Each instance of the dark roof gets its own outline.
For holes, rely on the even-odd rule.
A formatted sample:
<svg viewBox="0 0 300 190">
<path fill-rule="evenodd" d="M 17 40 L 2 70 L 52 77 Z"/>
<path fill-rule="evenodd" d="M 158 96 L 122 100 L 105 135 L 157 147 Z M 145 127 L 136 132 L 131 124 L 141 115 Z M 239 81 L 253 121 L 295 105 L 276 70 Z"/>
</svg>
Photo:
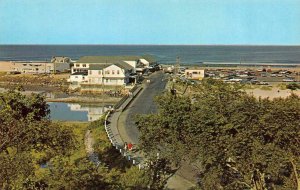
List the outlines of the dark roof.
<svg viewBox="0 0 300 190">
<path fill-rule="evenodd" d="M 133 69 L 133 67 L 127 63 L 122 61 L 120 61 L 116 63 L 113 64 L 123 69 L 128 70 Z"/>
<path fill-rule="evenodd" d="M 153 63 L 156 62 L 155 57 L 151 55 L 147 54 L 145 55 L 143 55 L 142 58 L 147 60 L 149 63 Z"/>
<path fill-rule="evenodd" d="M 89 66 L 89 70 L 101 70 L 113 64 L 110 63 L 110 64 L 103 63 L 105 64 L 101 64 L 97 63 L 99 64 L 93 64 Z"/>
<path fill-rule="evenodd" d="M 118 61 L 135 61 L 141 58 L 141 56 L 83 56 L 85 57 L 81 57 L 77 62 L 78 63 L 112 63 Z"/>
<path fill-rule="evenodd" d="M 114 63 L 106 63 L 100 64 L 102 63 L 94 64 L 93 64 L 89 66 L 89 70 L 101 70 L 112 65 L 115 65 L 123 69 L 128 70 L 133 69 L 133 67 L 127 63 L 122 61 L 118 61 Z"/>
<path fill-rule="evenodd" d="M 143 56 L 84 56 L 80 58 L 77 62 L 78 63 L 112 63 L 120 61 L 136 61 L 140 59 L 145 59 L 151 63 L 156 61 L 152 55 L 145 55 Z"/>
</svg>

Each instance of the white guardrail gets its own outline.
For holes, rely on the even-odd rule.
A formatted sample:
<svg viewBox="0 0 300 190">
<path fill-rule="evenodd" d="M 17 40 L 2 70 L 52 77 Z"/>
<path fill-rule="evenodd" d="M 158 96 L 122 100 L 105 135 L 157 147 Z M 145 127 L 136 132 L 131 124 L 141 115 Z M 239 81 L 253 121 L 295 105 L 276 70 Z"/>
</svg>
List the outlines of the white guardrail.
<svg viewBox="0 0 300 190">
<path fill-rule="evenodd" d="M 110 141 L 113 146 L 118 150 L 119 150 L 120 154 L 125 157 L 128 161 L 132 161 L 132 164 L 135 165 L 137 165 L 141 170 L 143 167 L 143 166 L 140 162 L 139 164 L 137 159 L 132 157 L 124 148 L 124 145 L 118 144 L 118 142 L 116 140 L 115 135 L 118 135 L 113 133 L 111 129 L 108 125 L 108 119 L 111 113 L 111 111 L 110 111 L 106 114 L 105 118 L 104 127 L 105 125 L 105 130 Z"/>
</svg>

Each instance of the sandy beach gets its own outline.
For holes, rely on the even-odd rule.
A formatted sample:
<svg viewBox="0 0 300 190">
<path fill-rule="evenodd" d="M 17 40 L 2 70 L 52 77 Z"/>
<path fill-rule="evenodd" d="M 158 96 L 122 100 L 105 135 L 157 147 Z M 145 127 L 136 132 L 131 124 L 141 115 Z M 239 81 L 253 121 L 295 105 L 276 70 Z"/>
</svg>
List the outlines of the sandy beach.
<svg viewBox="0 0 300 190">
<path fill-rule="evenodd" d="M 252 95 L 257 98 L 261 97 L 262 98 L 267 98 L 271 99 L 278 98 L 285 98 L 292 94 L 293 93 L 299 96 L 300 96 L 300 90 L 295 90 L 293 91 L 288 89 L 282 90 L 281 89 L 277 87 L 274 87 L 269 90 L 265 90 L 260 88 L 250 89 L 245 90 L 247 93 Z"/>
</svg>

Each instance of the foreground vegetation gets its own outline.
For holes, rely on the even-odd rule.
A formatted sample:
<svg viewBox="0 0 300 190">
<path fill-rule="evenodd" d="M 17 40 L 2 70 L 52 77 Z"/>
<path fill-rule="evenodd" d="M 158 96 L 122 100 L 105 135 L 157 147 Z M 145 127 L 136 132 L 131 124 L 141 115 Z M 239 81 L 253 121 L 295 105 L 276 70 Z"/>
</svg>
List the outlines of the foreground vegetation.
<svg viewBox="0 0 300 190">
<path fill-rule="evenodd" d="M 101 120 L 89 124 L 85 123 L 69 123 L 51 122 L 49 119 L 49 109 L 43 97 L 34 94 L 28 98 L 17 91 L 10 91 L 0 94 L 0 189 L 63 189 L 145 189 L 149 183 L 148 175 L 146 170 L 139 170 L 138 167 L 132 167 L 110 144 L 106 136 Z M 87 129 L 91 130 L 95 143 L 95 151 L 99 156 L 101 162 L 99 165 L 94 163 L 89 160 L 84 147 L 84 135 Z"/>
<path fill-rule="evenodd" d="M 137 124 L 141 133 L 140 140 L 142 148 L 148 157 L 155 157 L 159 151 L 159 157 L 165 164 L 161 165 L 160 171 L 166 171 L 165 168 L 179 168 L 183 162 L 193 163 L 197 165 L 198 188 L 205 190 L 217 189 L 243 190 L 247 189 L 255 190 L 278 189 L 285 190 L 300 189 L 300 179 L 299 175 L 300 163 L 300 97 L 292 95 L 285 99 L 257 99 L 247 94 L 237 85 L 227 84 L 207 78 L 199 85 L 194 85 L 192 95 L 185 96 L 177 93 L 160 95 L 156 100 L 160 111 L 156 114 L 142 115 L 137 118 Z"/>
<path fill-rule="evenodd" d="M 255 190 L 276 189 L 285 190 L 300 189 L 299 169 L 300 165 L 300 98 L 292 95 L 285 99 L 257 99 L 246 94 L 239 85 L 225 84 L 219 81 L 208 79 L 199 85 L 195 85 L 190 89 L 193 93 L 186 95 L 171 93 L 167 93 L 157 97 L 157 103 L 160 111 L 156 114 L 142 115 L 137 118 L 137 124 L 140 130 L 140 148 L 147 155 L 148 167 L 144 170 L 140 170 L 136 167 L 132 167 L 110 144 L 106 136 L 102 120 L 87 124 L 50 122 L 49 117 L 49 110 L 44 98 L 39 95 L 34 95 L 27 97 L 16 91 L 11 91 L 0 94 L 0 189 L 132 189 L 164 189 L 168 178 L 184 163 L 192 163 L 197 166 L 198 188 L 204 190 L 209 189 Z M 94 148 L 101 162 L 99 166 L 89 160 L 84 147 L 84 135 L 87 129 L 92 130 L 92 136 L 95 141 Z"/>
</svg>

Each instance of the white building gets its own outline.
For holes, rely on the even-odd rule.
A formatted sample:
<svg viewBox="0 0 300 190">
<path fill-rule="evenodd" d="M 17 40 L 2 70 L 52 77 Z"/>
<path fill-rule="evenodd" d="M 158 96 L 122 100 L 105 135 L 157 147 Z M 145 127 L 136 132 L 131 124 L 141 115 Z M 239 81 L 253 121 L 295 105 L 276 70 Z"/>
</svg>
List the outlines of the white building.
<svg viewBox="0 0 300 190">
<path fill-rule="evenodd" d="M 148 62 L 146 59 L 139 59 L 139 63 L 145 67 L 146 67 L 146 68 L 150 66 L 149 60 Z"/>
<path fill-rule="evenodd" d="M 114 85 L 115 86 L 125 85 L 130 82 L 129 81 L 129 77 L 130 73 L 132 73 L 134 68 L 132 66 L 125 62 L 117 62 L 119 63 L 107 64 L 102 64 L 92 65 L 89 67 L 88 74 L 88 84 Z"/>
<path fill-rule="evenodd" d="M 185 72 L 185 78 L 187 79 L 198 80 L 202 80 L 204 78 L 205 74 L 205 70 L 203 69 L 186 69 Z"/>
<path fill-rule="evenodd" d="M 76 88 L 80 87 L 82 91 L 104 91 L 103 85 L 105 85 L 107 89 L 112 88 L 116 86 L 120 87 L 125 86 L 130 83 L 135 83 L 136 79 L 134 75 L 140 67 L 144 68 L 151 63 L 147 59 L 140 56 L 84 56 L 79 59 L 74 65 L 71 69 L 71 75 L 69 81 L 72 84 L 76 83 L 80 85 L 79 87 L 77 84 Z M 81 73 L 87 73 L 87 76 L 85 76 Z"/>
<path fill-rule="evenodd" d="M 101 65 L 117 63 L 121 61 L 126 63 L 130 65 L 135 69 L 140 58 L 142 57 L 138 56 L 83 56 L 85 57 L 81 57 L 74 65 L 71 70 L 71 73 L 80 72 L 86 72 L 88 71 L 90 66 L 93 65 L 94 65 L 103 64 Z"/>
<path fill-rule="evenodd" d="M 111 64 L 122 61 L 132 66 L 133 68 L 133 73 L 135 73 L 137 68 L 141 69 L 142 68 L 147 68 L 149 67 L 151 63 L 155 63 L 155 61 L 152 56 L 84 56 L 79 59 L 74 65 L 71 70 L 71 73 L 80 72 L 86 72 L 89 68 L 91 65 L 98 64 Z"/>
<path fill-rule="evenodd" d="M 79 72 L 71 74 L 69 80 L 68 78 L 68 82 L 70 82 L 74 84 L 77 84 L 89 82 L 88 81 L 87 73 L 85 72 Z"/>
</svg>

